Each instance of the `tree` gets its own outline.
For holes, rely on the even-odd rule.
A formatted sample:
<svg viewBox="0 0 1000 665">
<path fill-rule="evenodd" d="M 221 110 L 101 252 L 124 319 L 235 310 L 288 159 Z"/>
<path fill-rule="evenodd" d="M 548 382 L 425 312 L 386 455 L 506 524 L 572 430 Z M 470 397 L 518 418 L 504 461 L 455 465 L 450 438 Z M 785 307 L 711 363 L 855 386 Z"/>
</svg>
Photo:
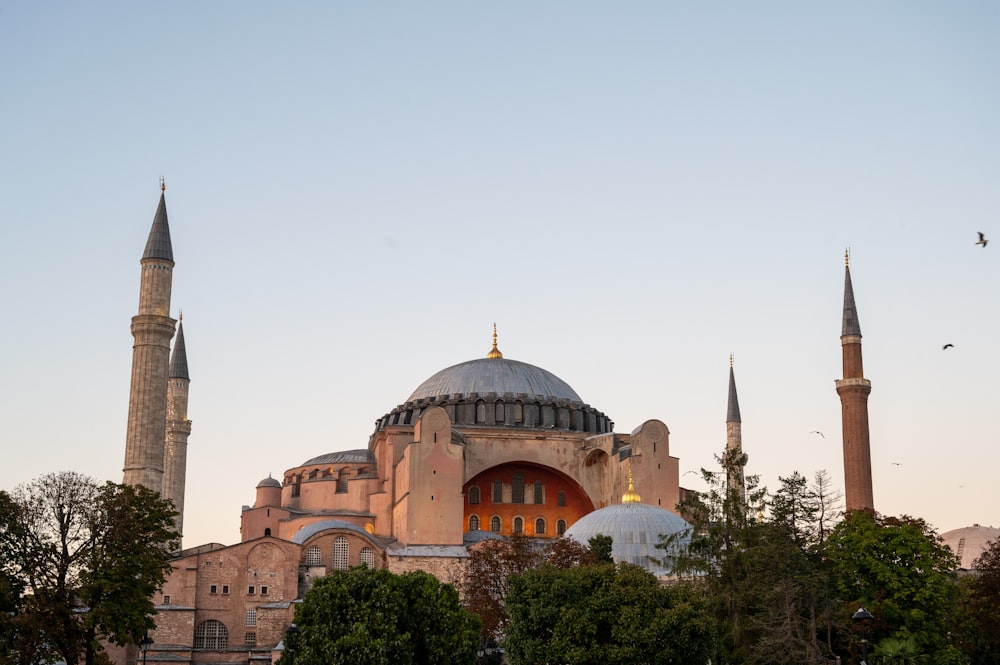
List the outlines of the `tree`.
<svg viewBox="0 0 1000 665">
<path fill-rule="evenodd" d="M 929 525 L 920 519 L 907 516 L 891 517 L 860 510 L 850 512 L 832 531 L 826 543 L 825 554 L 830 564 L 834 589 L 841 600 L 845 601 L 842 616 L 849 616 L 853 608 L 864 607 L 875 616 L 872 639 L 877 643 L 888 636 L 904 640 L 912 636 L 920 652 L 933 655 L 947 651 L 950 645 L 948 627 L 957 592 L 952 575 L 958 564 L 957 559 Z"/>
<path fill-rule="evenodd" d="M 101 651 L 101 639 L 120 645 L 131 644 L 153 626 L 153 594 L 160 589 L 170 569 L 169 551 L 179 545 L 172 504 L 145 487 L 99 483 L 73 471 L 45 475 L 27 485 L 19 486 L 10 498 L 11 510 L 4 512 L 0 549 L 7 558 L 5 575 L 24 587 L 13 618 L 24 644 L 39 648 L 38 657 L 44 657 L 46 647 L 59 654 L 70 665 L 83 661 L 92 665 Z"/>
<path fill-rule="evenodd" d="M 984 665 L 1000 662 L 1000 538 L 989 542 L 983 552 L 973 563 L 973 574 L 963 577 L 959 584 L 960 600 L 956 613 L 956 621 L 950 632 L 958 637 L 962 651 L 969 659 L 971 665 Z"/>
<path fill-rule="evenodd" d="M 510 620 L 505 646 L 512 665 L 559 663 L 570 665 L 598 663 L 606 665 L 706 663 L 713 652 L 713 621 L 705 598 L 686 585 L 661 586 L 654 575 L 636 566 L 604 564 L 560 570 L 547 566 L 512 576 L 507 604 Z"/>
<path fill-rule="evenodd" d="M 514 534 L 508 537 L 485 540 L 471 549 L 469 565 L 462 583 L 462 589 L 466 607 L 481 619 L 483 638 L 501 642 L 506 631 L 507 616 L 505 609 L 509 576 L 537 567 L 543 560 L 544 554 L 529 537 L 522 534 Z"/>
<path fill-rule="evenodd" d="M 374 570 L 361 566 L 345 571 L 338 571 L 316 580 L 296 612 L 297 635 L 289 636 L 286 653 L 294 652 L 296 665 L 457 665 L 474 662 L 480 626 L 478 619 L 462 607 L 454 586 L 441 583 L 429 573 L 415 572 L 397 575 L 385 570 Z M 288 665 L 283 654 L 281 664 Z"/>
</svg>

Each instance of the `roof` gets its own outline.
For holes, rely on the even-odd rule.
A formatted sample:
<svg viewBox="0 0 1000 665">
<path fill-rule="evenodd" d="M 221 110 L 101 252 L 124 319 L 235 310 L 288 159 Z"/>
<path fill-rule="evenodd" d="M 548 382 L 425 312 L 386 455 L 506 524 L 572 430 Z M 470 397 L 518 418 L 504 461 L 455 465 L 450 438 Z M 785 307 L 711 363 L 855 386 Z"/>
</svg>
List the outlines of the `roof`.
<svg viewBox="0 0 1000 665">
<path fill-rule="evenodd" d="M 159 203 L 147 241 L 142 259 L 163 259 L 173 262 L 173 256 L 165 200 L 165 194 L 161 193 L 161 197 Z"/>
<path fill-rule="evenodd" d="M 184 339 L 182 322 L 179 322 L 174 346 L 171 354 L 169 367 L 168 378 L 190 379 L 186 357 L 186 349 Z"/>
<path fill-rule="evenodd" d="M 547 370 L 523 362 L 496 357 L 476 359 L 458 364 L 439 371 L 419 385 L 408 398 L 407 402 L 444 395 L 456 395 L 474 393 L 484 394 L 493 393 L 500 395 L 507 393 L 532 396 L 536 395 L 582 403 L 580 396 L 564 381 Z"/>
<path fill-rule="evenodd" d="M 257 484 L 256 488 L 269 487 L 277 488 L 281 488 L 281 483 L 269 475 L 267 478 L 263 479 Z"/>
<path fill-rule="evenodd" d="M 364 529 L 353 524 L 340 520 L 330 519 L 316 522 L 302 528 L 292 536 L 291 541 L 298 544 L 303 544 L 311 537 L 323 531 L 330 530 L 349 530 L 360 534 L 370 539 L 371 535 Z"/>
<path fill-rule="evenodd" d="M 354 463 L 374 464 L 376 460 L 373 453 L 367 449 L 357 449 L 351 450 L 327 453 L 310 459 L 299 466 L 307 466 L 321 464 Z"/>
<path fill-rule="evenodd" d="M 655 547 L 662 541 L 662 537 L 683 534 L 678 537 L 683 544 L 689 541 L 691 525 L 675 513 L 657 506 L 632 501 L 605 507 L 590 513 L 578 520 L 564 534 L 585 545 L 595 536 L 604 535 L 612 538 L 612 557 L 617 562 L 632 563 L 658 575 L 669 574 L 669 566 L 661 566 L 649 558 L 668 559 L 670 552 Z"/>
<path fill-rule="evenodd" d="M 734 373 L 732 366 L 730 366 L 727 418 L 726 422 L 741 422 L 741 420 L 736 387 Z"/>
<path fill-rule="evenodd" d="M 1000 528 L 986 527 L 976 524 L 971 526 L 955 529 L 941 534 L 941 539 L 959 559 L 959 569 L 972 570 L 974 561 L 982 555 L 987 548 L 989 542 L 1000 538 Z"/>
<path fill-rule="evenodd" d="M 842 332 L 842 336 L 861 336 L 861 331 L 854 296 L 852 282 L 849 267 L 845 265 L 845 281 L 843 313 Z"/>
</svg>

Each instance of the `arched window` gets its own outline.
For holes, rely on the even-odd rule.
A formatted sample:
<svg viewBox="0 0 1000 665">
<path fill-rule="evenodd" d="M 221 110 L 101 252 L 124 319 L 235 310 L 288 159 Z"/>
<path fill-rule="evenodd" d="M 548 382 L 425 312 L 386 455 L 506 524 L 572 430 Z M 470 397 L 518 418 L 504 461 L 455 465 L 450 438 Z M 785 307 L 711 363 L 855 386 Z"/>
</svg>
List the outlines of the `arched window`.
<svg viewBox="0 0 1000 665">
<path fill-rule="evenodd" d="M 523 416 L 523 406 L 521 402 L 516 402 L 513 407 L 514 409 L 514 419 L 515 423 L 522 423 L 524 419 Z"/>
<path fill-rule="evenodd" d="M 316 566 L 321 565 L 321 549 L 317 546 L 313 545 L 308 548 L 306 552 L 305 564 L 308 566 Z"/>
<path fill-rule="evenodd" d="M 257 608 L 246 609 L 245 620 L 245 627 L 256 627 L 257 623 Z"/>
<path fill-rule="evenodd" d="M 557 534 L 561 536 L 565 534 L 566 530 L 566 521 L 562 519 L 557 521 Z"/>
<path fill-rule="evenodd" d="M 545 520 L 540 517 L 535 520 L 535 535 L 545 535 Z"/>
<path fill-rule="evenodd" d="M 346 536 L 338 536 L 334 539 L 333 548 L 333 569 L 346 571 L 349 566 L 349 548 Z"/>
<path fill-rule="evenodd" d="M 374 551 L 369 547 L 363 547 L 360 551 L 360 561 L 370 569 L 375 569 L 375 558 Z"/>
<path fill-rule="evenodd" d="M 480 528 L 480 521 L 478 515 L 471 515 L 469 519 L 469 531 L 478 531 Z"/>
<path fill-rule="evenodd" d="M 469 488 L 469 501 L 470 505 L 476 505 L 480 503 L 480 490 L 478 486 L 473 486 Z"/>
<path fill-rule="evenodd" d="M 491 519 L 491 531 L 498 533 L 501 531 L 501 520 L 499 516 L 493 516 Z"/>
<path fill-rule="evenodd" d="M 341 468 L 338 475 L 336 487 L 336 493 L 348 493 L 348 474 L 349 472 L 347 468 Z"/>
<path fill-rule="evenodd" d="M 513 521 L 513 532 L 519 534 L 523 532 L 523 518 L 519 517 L 515 517 Z"/>
<path fill-rule="evenodd" d="M 199 649 L 211 649 L 216 650 L 228 648 L 228 633 L 224 624 L 217 620 L 207 620 L 198 625 L 195 632 L 194 641 L 194 648 Z"/>
<path fill-rule="evenodd" d="M 557 500 L 558 506 L 566 506 L 566 494 L 564 490 L 559 490 Z"/>
<path fill-rule="evenodd" d="M 541 480 L 536 480 L 534 483 L 534 504 L 543 504 L 543 484 Z"/>
<path fill-rule="evenodd" d="M 476 402 L 476 423 L 485 423 L 486 419 L 486 406 L 484 401 L 480 400 Z"/>
<path fill-rule="evenodd" d="M 271 536 L 271 529 L 269 528 L 265 528 L 264 535 L 267 536 Z"/>
<path fill-rule="evenodd" d="M 495 405 L 495 423 L 504 423 L 505 417 L 504 402 L 498 401 Z"/>
<path fill-rule="evenodd" d="M 514 472 L 512 482 L 512 503 L 519 504 L 524 504 L 525 483 L 523 474 Z"/>
<path fill-rule="evenodd" d="M 503 485 L 502 480 L 494 480 L 493 483 L 493 498 L 492 496 L 493 503 L 503 503 Z"/>
</svg>

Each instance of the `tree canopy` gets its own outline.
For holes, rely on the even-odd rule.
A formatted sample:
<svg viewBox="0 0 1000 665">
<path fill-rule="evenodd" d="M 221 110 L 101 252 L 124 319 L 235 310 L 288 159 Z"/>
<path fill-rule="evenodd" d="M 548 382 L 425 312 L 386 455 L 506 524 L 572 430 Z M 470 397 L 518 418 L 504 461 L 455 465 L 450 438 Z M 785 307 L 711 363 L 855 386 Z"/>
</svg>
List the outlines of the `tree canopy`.
<svg viewBox="0 0 1000 665">
<path fill-rule="evenodd" d="M 0 600 L 10 606 L 9 626 L 20 647 L 15 657 L 0 651 L 5 663 L 33 663 L 59 656 L 69 665 L 82 661 L 92 665 L 101 651 L 101 639 L 120 645 L 131 644 L 153 626 L 153 594 L 160 589 L 170 569 L 169 552 L 179 545 L 172 504 L 145 487 L 99 483 L 73 471 L 45 475 L 4 497 L 0 520 L 0 554 L 3 558 Z M 2 599 L 6 589 L 11 598 Z"/>
<path fill-rule="evenodd" d="M 361 566 L 345 571 L 337 571 L 317 580 L 306 595 L 296 614 L 297 634 L 288 635 L 281 665 L 289 665 L 288 654 L 293 653 L 295 665 L 457 665 L 473 663 L 480 630 L 479 620 L 462 606 L 455 588 L 424 572 L 414 572 L 398 575 L 385 570 L 374 570 Z"/>
<path fill-rule="evenodd" d="M 661 586 L 653 574 L 633 565 L 601 564 L 560 570 L 547 565 L 511 577 L 507 606 L 509 618 L 508 631 L 504 644 L 512 665 L 555 663 L 579 665 L 595 663 L 606 665 L 706 663 L 713 652 L 714 624 L 704 596 L 685 585 Z"/>
</svg>

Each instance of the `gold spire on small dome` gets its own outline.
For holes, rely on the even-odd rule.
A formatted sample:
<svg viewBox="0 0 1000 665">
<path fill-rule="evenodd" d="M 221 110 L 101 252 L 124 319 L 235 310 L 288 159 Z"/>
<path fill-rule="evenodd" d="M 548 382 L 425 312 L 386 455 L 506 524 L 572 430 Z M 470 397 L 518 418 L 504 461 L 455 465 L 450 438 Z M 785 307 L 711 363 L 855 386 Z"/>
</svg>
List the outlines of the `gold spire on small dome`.
<svg viewBox="0 0 1000 665">
<path fill-rule="evenodd" d="M 635 490 L 633 482 L 631 465 L 629 462 L 627 475 L 628 481 L 628 488 L 622 497 L 622 503 L 637 503 L 641 502 L 641 497 Z"/>
<path fill-rule="evenodd" d="M 497 339 L 496 324 L 494 321 L 493 326 L 492 347 L 488 354 L 487 353 L 487 358 L 496 358 L 503 359 L 503 354 L 499 350 L 497 346 Z"/>
</svg>

